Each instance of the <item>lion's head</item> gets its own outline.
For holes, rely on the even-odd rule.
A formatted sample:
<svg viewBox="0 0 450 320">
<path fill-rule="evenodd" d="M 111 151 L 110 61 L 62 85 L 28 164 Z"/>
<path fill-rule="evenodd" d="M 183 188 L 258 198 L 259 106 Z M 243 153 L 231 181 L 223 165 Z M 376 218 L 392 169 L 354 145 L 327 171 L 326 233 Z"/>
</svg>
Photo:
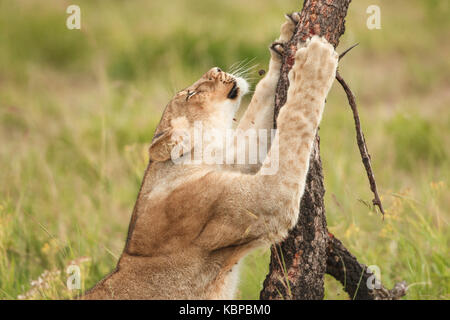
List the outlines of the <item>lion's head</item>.
<svg viewBox="0 0 450 320">
<path fill-rule="evenodd" d="M 150 159 L 154 161 L 165 161 L 171 158 L 171 151 L 174 146 L 181 143 L 181 138 L 180 131 L 190 133 L 195 122 L 199 121 L 206 130 L 211 129 L 226 129 L 232 127 L 232 121 L 235 113 L 239 108 L 242 97 L 248 92 L 249 86 L 245 79 L 230 74 L 223 71 L 218 67 L 214 67 L 207 72 L 197 81 L 192 85 L 177 93 L 165 108 L 162 118 L 156 130 L 150 149 Z"/>
</svg>

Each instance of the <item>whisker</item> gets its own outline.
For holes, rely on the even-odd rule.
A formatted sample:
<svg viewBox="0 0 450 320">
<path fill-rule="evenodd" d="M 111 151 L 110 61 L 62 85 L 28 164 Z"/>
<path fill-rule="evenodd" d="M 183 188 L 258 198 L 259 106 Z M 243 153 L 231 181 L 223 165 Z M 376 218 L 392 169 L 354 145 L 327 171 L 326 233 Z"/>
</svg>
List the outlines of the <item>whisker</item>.
<svg viewBox="0 0 450 320">
<path fill-rule="evenodd" d="M 248 61 L 241 65 L 240 71 L 242 70 L 246 70 L 250 69 L 247 67 L 252 63 L 253 63 L 256 58 L 253 58 L 249 60 Z"/>
<path fill-rule="evenodd" d="M 256 59 L 255 57 L 248 60 L 247 59 L 247 58 L 243 60 L 238 63 L 234 63 L 230 68 L 230 69 L 229 73 L 236 76 L 237 74 L 238 76 L 240 75 L 244 73 L 245 73 L 244 70 L 248 70 L 246 69 L 250 64 Z"/>
<path fill-rule="evenodd" d="M 250 67 L 243 69 L 245 68 L 241 68 L 239 71 L 235 72 L 235 74 L 240 75 L 244 75 L 249 73 L 249 71 L 250 71 L 256 67 L 258 65 L 255 65 Z"/>
<path fill-rule="evenodd" d="M 231 73 L 235 72 L 240 69 L 243 65 L 245 65 L 247 59 L 247 58 L 240 61 L 238 61 L 234 63 L 229 67 L 229 71 L 227 72 Z"/>
<path fill-rule="evenodd" d="M 255 65 L 248 67 L 249 68 L 239 70 L 239 72 L 235 72 L 233 75 L 241 77 L 245 77 L 244 78 L 252 72 L 254 72 L 251 70 L 254 70 L 257 66 L 258 68 L 258 64 L 255 64 Z"/>
</svg>

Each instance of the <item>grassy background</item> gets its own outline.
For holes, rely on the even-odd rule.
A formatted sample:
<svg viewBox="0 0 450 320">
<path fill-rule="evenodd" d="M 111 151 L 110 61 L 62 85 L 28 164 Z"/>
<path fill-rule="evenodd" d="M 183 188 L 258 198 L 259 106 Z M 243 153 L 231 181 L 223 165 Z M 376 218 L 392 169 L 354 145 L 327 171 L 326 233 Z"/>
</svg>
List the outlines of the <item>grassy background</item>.
<svg viewBox="0 0 450 320">
<path fill-rule="evenodd" d="M 113 268 L 123 247 L 128 223 L 147 160 L 147 148 L 164 106 L 175 92 L 191 83 L 212 66 L 228 67 L 234 62 L 248 59 L 266 69 L 269 56 L 267 45 L 276 38 L 285 13 L 300 8 L 301 1 L 228 0 L 162 1 L 76 1 L 81 8 L 82 30 L 68 30 L 65 25 L 67 1 L 0 0 L 0 299 L 49 299 L 70 297 L 77 291 L 66 290 L 66 268 L 73 262 L 81 267 L 83 289 L 91 286 Z M 363 263 L 379 266 L 383 283 L 390 288 L 396 281 L 405 280 L 411 285 L 406 299 L 449 299 L 449 221 L 450 199 L 449 187 L 450 105 L 450 37 L 449 2 L 435 0 L 387 1 L 359 0 L 351 4 L 339 52 L 356 42 L 361 43 L 340 64 L 340 71 L 356 94 L 362 122 L 387 215 L 384 222 L 368 205 L 372 197 L 356 145 L 352 116 L 343 91 L 336 83 L 331 90 L 321 128 L 321 142 L 326 188 L 325 200 L 329 227 Z M 269 251 L 263 248 L 245 259 L 239 294 L 239 298 L 256 299 L 267 270 Z M 372 4 L 380 4 L 382 30 L 367 30 L 365 9 Z M 349 299 L 337 282 L 326 277 L 326 299 Z"/>
</svg>

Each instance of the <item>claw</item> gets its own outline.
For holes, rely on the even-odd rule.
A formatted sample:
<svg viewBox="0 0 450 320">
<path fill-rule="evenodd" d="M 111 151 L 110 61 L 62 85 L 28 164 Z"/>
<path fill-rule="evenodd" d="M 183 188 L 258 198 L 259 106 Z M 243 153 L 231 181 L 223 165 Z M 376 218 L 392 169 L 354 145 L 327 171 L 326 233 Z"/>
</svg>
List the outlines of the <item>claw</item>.
<svg viewBox="0 0 450 320">
<path fill-rule="evenodd" d="M 294 25 L 297 25 L 300 19 L 300 16 L 298 12 L 292 12 L 294 13 L 285 14 L 286 18 L 290 19 Z"/>
<path fill-rule="evenodd" d="M 284 47 L 284 43 L 278 42 L 273 42 L 270 48 L 272 50 L 280 56 L 282 57 L 283 56 L 285 51 Z"/>
</svg>

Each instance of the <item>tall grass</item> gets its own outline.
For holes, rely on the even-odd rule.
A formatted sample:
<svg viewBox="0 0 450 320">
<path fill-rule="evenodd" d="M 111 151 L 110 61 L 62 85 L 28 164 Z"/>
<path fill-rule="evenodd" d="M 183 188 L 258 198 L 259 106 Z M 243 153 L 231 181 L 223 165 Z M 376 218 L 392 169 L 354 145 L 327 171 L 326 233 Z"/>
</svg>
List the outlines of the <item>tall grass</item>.
<svg viewBox="0 0 450 320">
<path fill-rule="evenodd" d="M 70 298 L 81 291 L 67 289 L 67 266 L 80 265 L 82 289 L 90 287 L 113 268 L 122 249 L 131 212 L 147 160 L 147 148 L 163 108 L 173 93 L 191 83 L 212 66 L 227 68 L 237 61 L 251 59 L 262 68 L 266 68 L 269 57 L 267 45 L 277 37 L 283 14 L 300 6 L 299 1 L 157 1 L 79 1 L 82 15 L 82 31 L 67 30 L 65 24 L 67 3 L 62 1 L 3 0 L 0 4 L 0 173 L 0 299 L 43 299 Z M 369 205 L 371 196 L 355 142 L 352 118 L 343 92 L 337 85 L 331 90 L 321 128 L 321 145 L 327 193 L 325 199 L 329 227 L 363 263 L 380 266 L 382 280 L 388 287 L 402 279 L 411 284 L 406 299 L 449 299 L 449 157 L 450 96 L 447 89 L 450 81 L 448 4 L 444 1 L 381 2 L 382 30 L 369 31 L 365 25 L 365 8 L 373 2 L 364 0 L 352 3 L 339 51 L 356 42 L 362 43 L 340 64 L 340 71 L 353 88 L 360 106 L 361 118 L 386 212 L 385 222 Z M 256 299 L 268 268 L 269 250 L 264 248 L 247 257 L 243 266 L 239 298 Z M 338 283 L 326 278 L 326 299 L 348 298 Z"/>
</svg>

